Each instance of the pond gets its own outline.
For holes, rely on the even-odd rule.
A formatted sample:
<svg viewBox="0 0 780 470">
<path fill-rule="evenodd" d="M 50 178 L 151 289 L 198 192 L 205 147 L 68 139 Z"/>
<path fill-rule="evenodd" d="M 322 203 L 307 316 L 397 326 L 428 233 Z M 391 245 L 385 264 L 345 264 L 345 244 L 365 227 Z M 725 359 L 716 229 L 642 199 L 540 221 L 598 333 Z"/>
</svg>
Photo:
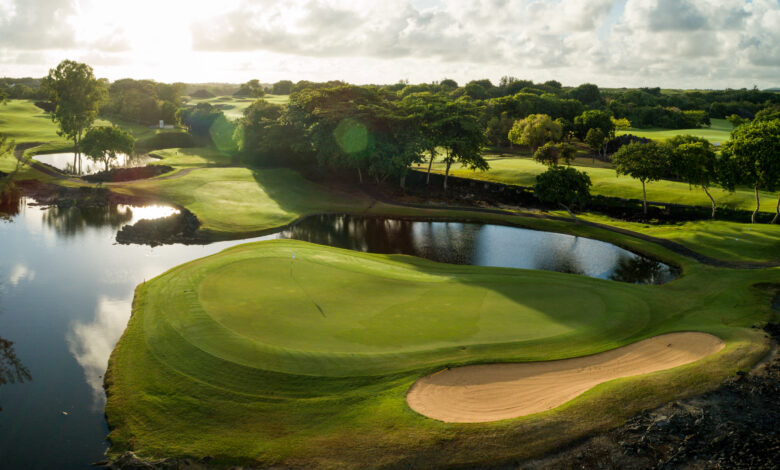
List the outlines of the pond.
<svg viewBox="0 0 780 470">
<path fill-rule="evenodd" d="M 102 162 L 97 162 L 85 156 L 82 156 L 80 166 L 73 153 L 38 154 L 32 158 L 36 160 L 56 168 L 66 173 L 77 175 L 84 175 L 93 174 L 105 170 L 105 164 Z M 110 164 L 110 168 L 127 168 L 144 166 L 154 159 L 148 155 L 144 154 L 134 155 L 118 154 L 116 160 Z"/>
<path fill-rule="evenodd" d="M 57 469 L 91 468 L 89 463 L 103 459 L 108 431 L 103 414 L 105 399 L 102 384 L 108 357 L 126 325 L 136 285 L 182 263 L 249 241 L 279 238 L 293 238 L 363 251 L 410 254 L 446 262 L 555 270 L 635 282 L 662 282 L 674 277 L 674 272 L 665 266 L 608 244 L 583 238 L 501 226 L 443 222 L 412 222 L 388 219 L 335 216 L 310 217 L 282 231 L 262 237 L 203 245 L 171 245 L 154 247 L 116 244 L 115 235 L 120 227 L 138 220 L 167 216 L 176 210 L 165 206 L 114 206 L 88 209 L 39 207 L 22 197 L 0 205 L 5 212 L 15 214 L 0 222 L 0 366 L 19 372 L 23 382 L 4 384 L 0 373 L 0 468 Z"/>
</svg>

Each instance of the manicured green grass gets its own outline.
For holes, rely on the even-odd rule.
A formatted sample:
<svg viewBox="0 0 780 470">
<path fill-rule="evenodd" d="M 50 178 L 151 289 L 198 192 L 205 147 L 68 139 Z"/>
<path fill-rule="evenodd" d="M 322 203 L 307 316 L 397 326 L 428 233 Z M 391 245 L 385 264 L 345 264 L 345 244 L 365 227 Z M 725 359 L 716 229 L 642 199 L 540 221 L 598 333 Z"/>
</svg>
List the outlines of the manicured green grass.
<svg viewBox="0 0 780 470">
<path fill-rule="evenodd" d="M 32 100 L 10 100 L 4 105 L 0 105 L 0 134 L 6 135 L 17 143 L 38 142 L 43 144 L 27 150 L 24 154 L 31 155 L 45 153 L 56 153 L 71 150 L 73 143 L 57 134 L 58 128 L 49 115 L 36 106 Z M 116 124 L 133 135 L 137 139 L 137 148 L 146 148 L 144 144 L 152 139 L 158 134 L 182 133 L 182 130 L 168 130 L 150 129 L 149 127 L 112 118 L 110 119 L 97 119 L 93 125 L 105 125 Z"/>
<path fill-rule="evenodd" d="M 780 225 L 754 224 L 746 224 L 723 221 L 696 221 L 674 224 L 651 225 L 621 221 L 594 214 L 583 214 L 581 218 L 642 233 L 649 235 L 674 241 L 704 255 L 723 260 L 759 262 L 780 260 Z"/>
<path fill-rule="evenodd" d="M 241 167 L 196 169 L 177 178 L 144 180 L 111 187 L 114 191 L 168 201 L 185 207 L 193 212 L 203 224 L 201 228 L 210 235 L 221 238 L 246 236 L 287 224 L 304 215 L 311 213 L 349 211 L 359 212 L 367 207 L 370 201 L 362 196 L 354 196 L 332 192 L 321 186 L 305 179 L 298 173 L 289 169 L 271 169 L 253 170 Z M 199 158 L 205 158 L 206 152 L 199 152 Z"/>
<path fill-rule="evenodd" d="M 195 105 L 202 102 L 206 102 L 221 109 L 226 117 L 231 120 L 236 120 L 242 117 L 245 109 L 255 101 L 253 98 L 238 98 L 231 96 L 219 96 L 212 98 L 191 99 L 186 103 Z M 285 105 L 289 102 L 289 95 L 277 95 L 265 94 L 262 99 L 274 104 Z"/>
<path fill-rule="evenodd" d="M 780 269 L 752 270 L 712 269 L 689 263 L 683 278 L 663 286 L 639 286 L 551 272 L 445 265 L 407 256 L 371 255 L 287 240 L 240 245 L 213 256 L 182 265 L 138 287 L 129 324 L 109 363 L 107 417 L 110 424 L 113 456 L 131 447 L 143 456 L 211 456 L 218 462 L 303 468 L 430 467 L 503 464 L 539 453 L 617 424 L 640 411 L 667 401 L 713 388 L 738 369 L 748 369 L 767 349 L 766 339 L 750 325 L 771 318 L 770 293 L 750 287 L 759 282 L 780 282 Z M 726 349 L 694 364 L 652 374 L 607 382 L 551 412 L 487 424 L 446 424 L 417 415 L 406 406 L 405 393 L 416 379 L 448 365 L 493 361 L 546 360 L 595 353 L 668 331 L 701 330 L 725 339 Z"/>
<path fill-rule="evenodd" d="M 196 148 L 174 148 L 154 151 L 149 154 L 160 159 L 151 163 L 153 164 L 161 164 L 179 168 L 191 168 L 215 166 L 226 166 L 231 164 L 233 159 L 232 155 L 214 148 L 204 147 Z"/>
<path fill-rule="evenodd" d="M 497 158 L 489 160 L 490 169 L 484 172 L 471 170 L 454 165 L 450 173 L 456 176 L 532 187 L 535 183 L 535 177 L 546 170 L 545 166 L 529 158 Z M 627 176 L 617 176 L 615 170 L 608 168 L 576 167 L 589 175 L 593 184 L 591 194 L 634 199 L 642 199 L 642 187 L 640 182 Z M 710 200 L 700 188 L 691 188 L 688 184 L 663 180 L 647 184 L 647 201 L 705 206 L 710 206 Z M 753 191 L 745 188 L 739 189 L 733 193 L 717 188 L 712 188 L 710 192 L 719 206 L 752 211 L 755 207 L 755 199 Z M 778 197 L 777 193 L 760 191 L 761 207 L 762 212 L 774 212 Z M 436 161 L 433 166 L 436 172 L 444 172 L 444 165 Z"/>
<path fill-rule="evenodd" d="M 722 143 L 727 141 L 733 128 L 732 124 L 728 121 L 724 119 L 711 119 L 711 127 L 686 129 L 638 128 L 630 128 L 623 131 L 618 131 L 617 135 L 626 134 L 632 134 L 641 137 L 657 140 L 665 140 L 674 136 L 687 134 L 705 138 L 714 143 Z"/>
</svg>

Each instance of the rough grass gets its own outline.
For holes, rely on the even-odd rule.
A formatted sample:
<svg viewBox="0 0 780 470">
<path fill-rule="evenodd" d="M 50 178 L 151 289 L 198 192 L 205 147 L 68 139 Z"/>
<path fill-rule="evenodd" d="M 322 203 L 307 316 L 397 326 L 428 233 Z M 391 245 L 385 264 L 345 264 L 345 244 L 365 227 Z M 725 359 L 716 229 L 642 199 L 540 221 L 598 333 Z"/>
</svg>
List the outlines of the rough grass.
<svg viewBox="0 0 780 470">
<path fill-rule="evenodd" d="M 530 186 L 535 185 L 535 177 L 546 170 L 545 166 L 529 158 L 497 158 L 489 160 L 490 169 L 486 171 L 473 171 L 454 165 L 450 174 L 462 177 L 517 185 Z M 642 187 L 640 182 L 627 176 L 618 176 L 612 168 L 578 167 L 579 170 L 584 171 L 589 175 L 593 184 L 590 193 L 607 196 L 634 199 L 642 199 Z M 711 202 L 701 188 L 691 187 L 685 183 L 662 180 L 646 184 L 648 201 L 694 205 L 710 207 Z M 718 206 L 752 211 L 755 207 L 755 196 L 751 189 L 742 188 L 733 193 L 713 187 L 710 191 Z M 759 191 L 762 212 L 774 212 L 777 201 L 778 193 Z M 443 173 L 444 165 L 436 161 L 433 166 L 435 171 Z"/>
<path fill-rule="evenodd" d="M 618 131 L 617 135 L 626 134 L 632 134 L 641 137 L 657 140 L 665 140 L 678 135 L 683 135 L 687 134 L 708 139 L 711 143 L 722 143 L 727 141 L 733 128 L 732 124 L 728 121 L 724 119 L 711 119 L 711 126 L 702 128 L 680 129 L 648 128 L 630 128 L 623 131 Z"/>
<path fill-rule="evenodd" d="M 219 463 L 279 464 L 296 468 L 437 467 L 476 464 L 499 464 L 534 455 L 620 422 L 639 410 L 714 387 L 729 375 L 754 363 L 767 348 L 763 334 L 748 327 L 771 316 L 769 293 L 750 287 L 758 282 L 780 282 L 780 270 L 715 270 L 692 264 L 681 279 L 663 286 L 637 286 L 559 273 L 445 265 L 409 257 L 363 254 L 292 241 L 276 241 L 245 245 L 179 267 L 137 288 L 132 319 L 110 359 L 107 413 L 114 456 L 133 445 L 142 456 L 211 456 Z M 603 384 L 553 411 L 516 419 L 484 424 L 446 424 L 419 416 L 407 407 L 404 394 L 416 379 L 447 365 L 489 361 L 556 359 L 598 352 L 666 332 L 685 330 L 706 331 L 727 341 L 724 351 L 693 364 L 644 376 L 621 379 Z M 292 278 L 289 265 L 292 251 L 297 255 Z"/>
</svg>

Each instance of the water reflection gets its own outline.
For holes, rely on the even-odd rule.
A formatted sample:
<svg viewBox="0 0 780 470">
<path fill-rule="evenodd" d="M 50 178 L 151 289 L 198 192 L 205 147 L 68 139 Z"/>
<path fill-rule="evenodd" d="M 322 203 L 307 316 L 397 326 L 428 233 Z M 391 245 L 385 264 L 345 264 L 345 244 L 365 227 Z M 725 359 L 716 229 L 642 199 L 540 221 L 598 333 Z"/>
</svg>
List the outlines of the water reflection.
<svg viewBox="0 0 780 470">
<path fill-rule="evenodd" d="M 32 377 L 29 371 L 22 363 L 14 351 L 13 342 L 0 337 L 0 387 L 6 384 L 21 383 L 32 380 Z M 0 412 L 2 408 L 0 405 Z"/>
<path fill-rule="evenodd" d="M 132 224 L 142 219 L 153 219 L 167 217 L 180 212 L 175 207 L 158 205 L 136 206 L 119 204 L 115 205 L 92 206 L 82 207 L 49 207 L 44 213 L 43 220 L 47 226 L 53 229 L 60 235 L 67 237 L 73 237 L 88 228 L 109 228 L 117 230 L 127 224 Z"/>
<path fill-rule="evenodd" d="M 66 338 L 68 343 L 69 350 L 79 364 L 83 368 L 86 380 L 92 390 L 93 400 L 93 409 L 97 411 L 104 407 L 106 398 L 103 387 L 103 378 L 111 352 L 125 328 L 131 312 L 131 299 L 112 299 L 101 295 L 98 301 L 94 317 L 89 323 L 75 322 Z"/>
<path fill-rule="evenodd" d="M 634 283 L 660 284 L 676 278 L 675 270 L 664 264 L 638 255 L 606 242 L 556 233 L 537 231 L 505 226 L 451 222 L 424 222 L 382 218 L 341 215 L 321 215 L 307 218 L 278 234 L 276 238 L 288 238 L 365 252 L 412 255 L 446 263 L 547 270 Z"/>
<path fill-rule="evenodd" d="M 83 156 L 80 161 L 76 159 L 74 153 L 57 153 L 55 154 L 36 155 L 34 158 L 38 161 L 54 167 L 64 172 L 76 175 L 83 175 L 97 173 L 106 169 L 104 163 L 94 161 L 87 157 Z M 152 158 L 147 155 L 136 155 L 118 154 L 116 161 L 110 164 L 110 168 L 125 168 L 145 166 Z"/>
<path fill-rule="evenodd" d="M 640 283 L 661 284 L 674 279 L 674 276 L 665 265 L 657 261 L 642 257 L 636 256 L 634 257 L 621 257 L 613 272 L 609 278 L 617 281 L 633 283 Z"/>
<path fill-rule="evenodd" d="M 0 186 L 0 218 L 8 218 L 16 215 L 20 212 L 22 205 L 22 194 L 18 187 L 12 182 L 3 182 Z"/>
</svg>

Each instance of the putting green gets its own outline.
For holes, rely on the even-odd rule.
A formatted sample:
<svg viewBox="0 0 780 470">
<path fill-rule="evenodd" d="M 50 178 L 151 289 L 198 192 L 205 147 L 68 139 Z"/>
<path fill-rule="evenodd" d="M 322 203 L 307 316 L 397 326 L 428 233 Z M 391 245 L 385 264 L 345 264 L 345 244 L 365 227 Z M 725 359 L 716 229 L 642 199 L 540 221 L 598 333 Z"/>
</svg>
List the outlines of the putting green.
<svg viewBox="0 0 780 470">
<path fill-rule="evenodd" d="M 521 270 L 472 268 L 437 264 L 406 256 L 371 256 L 292 241 L 244 245 L 167 272 L 149 288 L 145 307 L 154 314 L 147 317 L 147 330 L 150 334 L 169 329 L 184 341 L 221 360 L 247 367 L 280 372 L 314 375 L 368 374 L 409 368 L 472 345 L 542 342 L 549 344 L 588 342 L 609 332 L 620 332 L 619 339 L 641 331 L 649 317 L 648 305 L 633 295 L 614 288 L 613 283 L 572 284 L 566 276 L 552 276 L 540 282 Z M 560 296 L 565 289 L 570 295 Z"/>
</svg>

